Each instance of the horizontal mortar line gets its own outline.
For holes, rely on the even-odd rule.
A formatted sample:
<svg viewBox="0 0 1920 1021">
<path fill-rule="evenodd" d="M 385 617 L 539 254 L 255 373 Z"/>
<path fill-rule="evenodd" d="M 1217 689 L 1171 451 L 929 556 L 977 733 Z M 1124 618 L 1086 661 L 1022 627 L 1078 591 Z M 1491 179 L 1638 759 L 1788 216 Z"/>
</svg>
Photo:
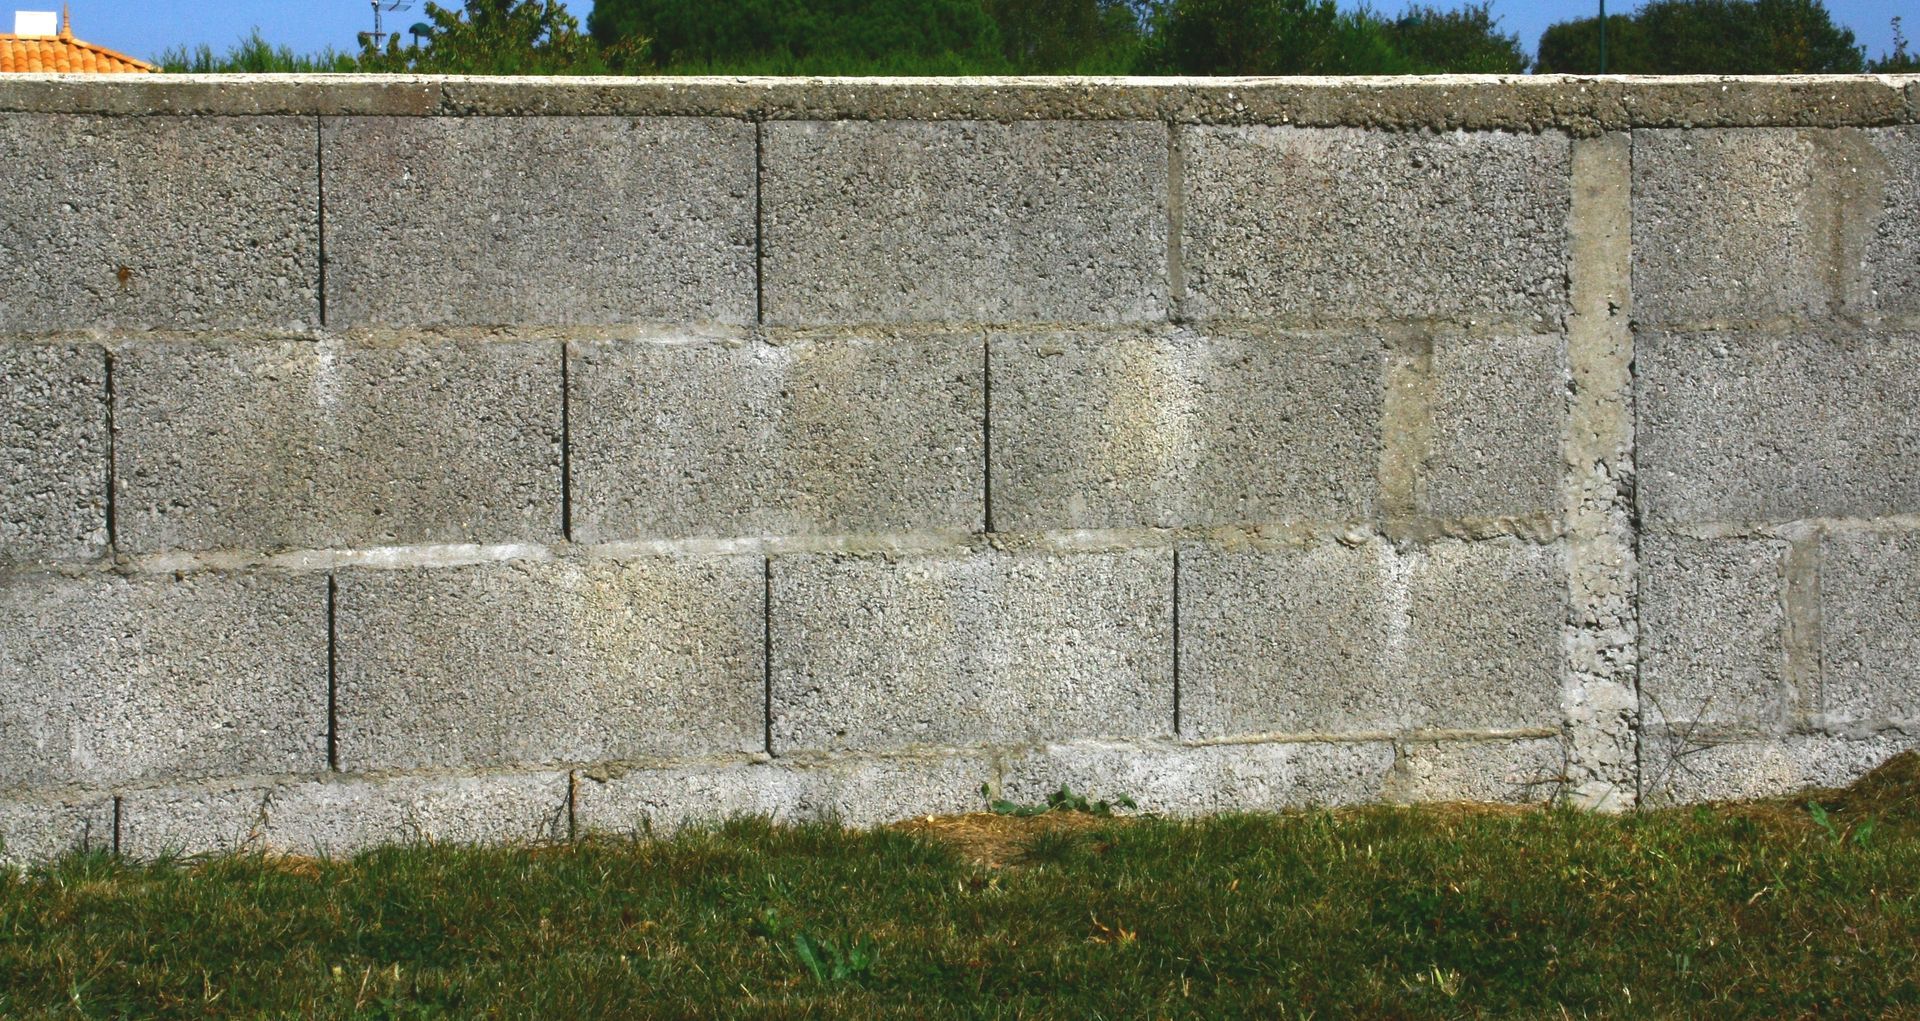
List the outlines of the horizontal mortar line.
<svg viewBox="0 0 1920 1021">
<path fill-rule="evenodd" d="M 1636 333 L 1672 335 L 1710 333 L 1745 333 L 1775 335 L 1790 334 L 1846 334 L 1865 329 L 1889 332 L 1908 332 L 1920 330 L 1920 315 L 1827 314 L 1781 316 L 1758 319 L 1714 318 L 1691 320 L 1659 321 L 1636 319 L 1631 324 Z M 1648 299 L 1643 295 L 1637 298 L 1643 303 Z"/>
<path fill-rule="evenodd" d="M 1320 732 L 1273 732 L 1181 739 L 1177 744 L 1187 747 L 1202 747 L 1268 744 L 1334 743 L 1484 742 L 1559 738 L 1563 732 L 1560 727 L 1523 727 L 1519 728 L 1433 728 L 1402 730 Z"/>
<path fill-rule="evenodd" d="M 1659 737 L 1689 739 L 1696 743 L 1719 744 L 1756 744 L 1806 738 L 1863 740 L 1920 737 L 1920 720 L 1899 720 L 1883 719 L 1862 721 L 1802 719 L 1768 729 L 1739 721 L 1699 720 L 1651 716 L 1641 725 L 1644 731 Z"/>
<path fill-rule="evenodd" d="M 1675 523 L 1649 523 L 1642 525 L 1645 535 L 1674 536 L 1706 540 L 1719 539 L 1767 539 L 1787 541 L 1807 541 L 1829 534 L 1903 534 L 1920 531 L 1920 513 L 1864 517 L 1808 517 L 1779 522 L 1737 522 L 1715 521 Z"/>
</svg>

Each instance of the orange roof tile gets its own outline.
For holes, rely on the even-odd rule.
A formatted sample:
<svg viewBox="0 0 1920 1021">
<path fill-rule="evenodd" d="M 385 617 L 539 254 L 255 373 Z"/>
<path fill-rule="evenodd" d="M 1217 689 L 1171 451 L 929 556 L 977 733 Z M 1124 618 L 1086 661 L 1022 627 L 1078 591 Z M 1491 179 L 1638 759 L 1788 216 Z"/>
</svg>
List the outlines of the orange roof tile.
<svg viewBox="0 0 1920 1021">
<path fill-rule="evenodd" d="M 70 20 L 64 11 L 58 36 L 23 36 L 0 33 L 0 73 L 31 72 L 133 73 L 155 71 L 153 65 L 106 48 L 75 39 L 72 34 Z"/>
</svg>

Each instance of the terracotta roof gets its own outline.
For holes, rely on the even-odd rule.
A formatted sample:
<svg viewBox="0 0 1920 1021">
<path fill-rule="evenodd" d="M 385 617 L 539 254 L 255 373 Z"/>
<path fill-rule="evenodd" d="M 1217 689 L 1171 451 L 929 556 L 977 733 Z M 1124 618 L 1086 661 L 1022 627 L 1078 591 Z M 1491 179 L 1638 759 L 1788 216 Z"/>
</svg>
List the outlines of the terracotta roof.
<svg viewBox="0 0 1920 1021">
<path fill-rule="evenodd" d="M 105 48 L 73 38 L 69 17 L 63 12 L 61 28 L 58 36 L 23 36 L 0 33 L 0 73 L 27 72 L 135 73 L 155 71 L 153 65 Z"/>
</svg>

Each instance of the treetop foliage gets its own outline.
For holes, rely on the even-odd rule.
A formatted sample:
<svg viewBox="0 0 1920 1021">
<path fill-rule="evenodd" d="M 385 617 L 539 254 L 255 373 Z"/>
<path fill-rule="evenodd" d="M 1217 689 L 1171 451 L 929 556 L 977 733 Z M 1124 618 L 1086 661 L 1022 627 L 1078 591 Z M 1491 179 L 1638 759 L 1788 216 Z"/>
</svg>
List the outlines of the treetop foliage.
<svg viewBox="0 0 1920 1021">
<path fill-rule="evenodd" d="M 1849 29 L 1836 25 L 1821 0 L 1649 0 L 1631 15 L 1610 15 L 1607 21 L 1608 73 L 1637 74 L 1719 73 L 1723 74 L 1854 73 L 1864 69 L 1864 52 Z M 1542 35 L 1537 70 L 1541 72 L 1592 73 L 1599 71 L 1599 29 L 1597 17 L 1554 24 Z"/>
</svg>

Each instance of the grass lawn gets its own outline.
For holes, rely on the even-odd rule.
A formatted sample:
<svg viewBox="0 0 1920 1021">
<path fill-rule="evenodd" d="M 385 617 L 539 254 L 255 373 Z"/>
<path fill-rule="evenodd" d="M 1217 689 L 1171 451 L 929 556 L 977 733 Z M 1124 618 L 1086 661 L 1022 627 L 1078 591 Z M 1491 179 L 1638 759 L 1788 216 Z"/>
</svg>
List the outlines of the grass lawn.
<svg viewBox="0 0 1920 1021">
<path fill-rule="evenodd" d="M 337 862 L 251 856 L 137 866 L 94 855 L 0 878 L 0 1014 L 4 1017 L 1274 1017 L 1815 1017 L 1920 1018 L 1920 758 L 1909 752 L 1850 790 L 1782 801 L 1597 816 L 1546 810 L 1381 808 L 1177 821 L 1070 813 L 926 820 L 869 833 L 742 821 L 661 841 L 597 841 L 533 848 L 400 847 Z"/>
</svg>

